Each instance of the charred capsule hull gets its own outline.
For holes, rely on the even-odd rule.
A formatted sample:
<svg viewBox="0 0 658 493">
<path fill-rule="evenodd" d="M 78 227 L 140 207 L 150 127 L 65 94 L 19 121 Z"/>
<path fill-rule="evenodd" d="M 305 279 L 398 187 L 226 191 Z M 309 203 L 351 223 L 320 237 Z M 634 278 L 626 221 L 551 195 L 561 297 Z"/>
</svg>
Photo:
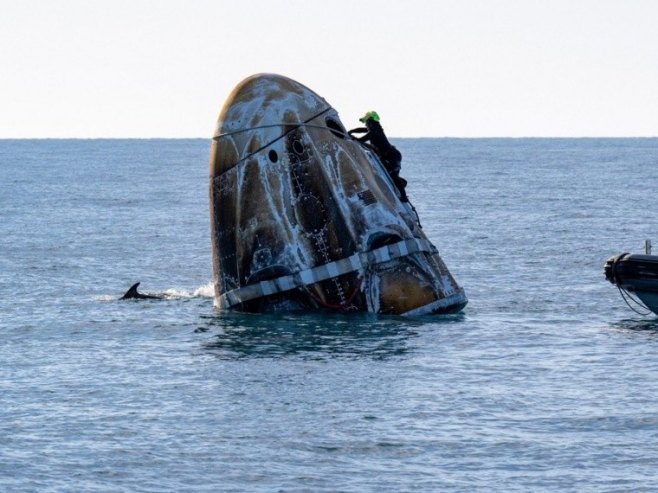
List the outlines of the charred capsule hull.
<svg viewBox="0 0 658 493">
<path fill-rule="evenodd" d="M 221 111 L 211 149 L 210 166 L 210 207 L 215 304 L 220 307 L 256 312 L 271 312 L 324 309 L 365 311 L 391 314 L 442 313 L 460 310 L 467 302 L 465 295 L 445 266 L 436 249 L 424 235 L 410 209 L 399 200 L 397 190 L 382 164 L 370 149 L 348 136 L 335 110 L 321 97 L 306 87 L 288 78 L 272 74 L 259 74 L 243 80 L 229 96 Z"/>
</svg>

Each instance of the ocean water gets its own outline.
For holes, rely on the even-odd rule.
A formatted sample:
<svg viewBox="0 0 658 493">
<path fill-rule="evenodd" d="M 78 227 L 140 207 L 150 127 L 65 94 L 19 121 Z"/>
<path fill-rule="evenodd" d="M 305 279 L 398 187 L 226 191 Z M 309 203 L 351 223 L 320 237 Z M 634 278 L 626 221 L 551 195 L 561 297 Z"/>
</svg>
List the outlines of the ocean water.
<svg viewBox="0 0 658 493">
<path fill-rule="evenodd" d="M 13 492 L 300 491 L 658 491 L 658 317 L 632 313 L 601 271 L 607 257 L 624 251 L 641 252 L 645 238 L 658 242 L 658 139 L 398 139 L 408 190 L 425 229 L 470 300 L 463 313 L 454 316 L 409 318 L 327 314 L 271 316 L 220 313 L 213 309 L 207 190 L 209 140 L 0 140 L 0 490 Z M 143 292 L 167 294 L 164 300 L 117 301 L 126 288 L 139 280 Z"/>
</svg>

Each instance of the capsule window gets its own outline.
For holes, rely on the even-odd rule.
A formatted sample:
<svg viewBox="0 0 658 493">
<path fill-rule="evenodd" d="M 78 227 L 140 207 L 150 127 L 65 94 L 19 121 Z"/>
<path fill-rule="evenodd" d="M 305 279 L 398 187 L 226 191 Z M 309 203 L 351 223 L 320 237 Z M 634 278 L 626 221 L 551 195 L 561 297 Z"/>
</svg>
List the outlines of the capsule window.
<svg viewBox="0 0 658 493">
<path fill-rule="evenodd" d="M 304 153 L 304 147 L 302 143 L 298 140 L 294 140 L 292 144 L 293 149 L 296 154 L 301 155 Z"/>
<path fill-rule="evenodd" d="M 401 237 L 397 235 L 388 233 L 381 232 L 379 233 L 375 233 L 368 241 L 370 249 L 375 249 L 379 248 L 383 246 L 390 245 L 402 241 Z"/>
<path fill-rule="evenodd" d="M 336 120 L 332 118 L 326 118 L 325 122 L 327 126 L 335 136 L 343 139 L 345 138 L 346 132 L 345 128 Z"/>
</svg>

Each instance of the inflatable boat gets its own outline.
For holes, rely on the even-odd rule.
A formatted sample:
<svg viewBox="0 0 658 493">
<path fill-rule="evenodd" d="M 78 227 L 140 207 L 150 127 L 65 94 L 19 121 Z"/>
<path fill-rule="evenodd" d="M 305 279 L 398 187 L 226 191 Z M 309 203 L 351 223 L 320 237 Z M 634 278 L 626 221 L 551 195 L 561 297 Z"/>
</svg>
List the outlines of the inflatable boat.
<svg viewBox="0 0 658 493">
<path fill-rule="evenodd" d="M 650 254 L 650 243 L 648 242 L 647 254 L 637 254 L 623 253 L 609 258 L 605 264 L 604 269 L 605 276 L 607 280 L 618 287 L 622 295 L 631 308 L 638 310 L 633 306 L 633 302 L 641 308 L 646 308 L 658 316 L 658 256 Z"/>
</svg>

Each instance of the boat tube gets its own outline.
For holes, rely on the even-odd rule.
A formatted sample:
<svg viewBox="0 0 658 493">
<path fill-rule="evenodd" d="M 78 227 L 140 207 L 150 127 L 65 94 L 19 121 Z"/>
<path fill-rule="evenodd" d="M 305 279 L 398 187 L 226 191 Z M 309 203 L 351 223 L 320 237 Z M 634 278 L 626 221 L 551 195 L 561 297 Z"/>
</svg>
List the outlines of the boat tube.
<svg viewBox="0 0 658 493">
<path fill-rule="evenodd" d="M 608 259 L 604 266 L 604 273 L 607 280 L 618 287 L 627 304 L 632 308 L 626 296 L 632 301 L 658 315 L 658 256 L 653 255 L 622 253 Z"/>
</svg>

